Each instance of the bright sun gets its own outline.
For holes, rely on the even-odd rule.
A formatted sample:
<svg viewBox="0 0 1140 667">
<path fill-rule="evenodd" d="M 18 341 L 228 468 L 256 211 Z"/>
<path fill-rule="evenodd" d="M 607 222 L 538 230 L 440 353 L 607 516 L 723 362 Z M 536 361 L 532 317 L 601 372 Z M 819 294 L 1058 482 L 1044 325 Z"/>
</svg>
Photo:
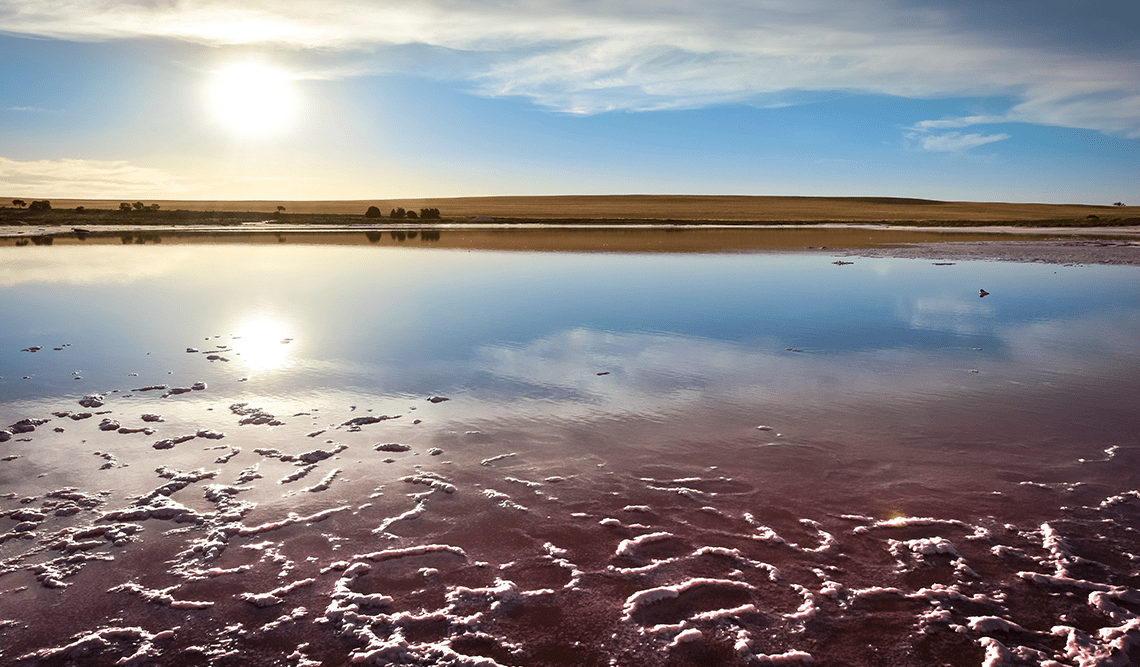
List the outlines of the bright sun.
<svg viewBox="0 0 1140 667">
<path fill-rule="evenodd" d="M 266 135 L 282 131 L 292 122 L 297 106 L 297 97 L 290 77 L 282 71 L 257 63 L 245 63 L 233 65 L 217 71 L 209 91 L 209 101 L 215 118 L 234 133 L 244 136 Z"/>
</svg>

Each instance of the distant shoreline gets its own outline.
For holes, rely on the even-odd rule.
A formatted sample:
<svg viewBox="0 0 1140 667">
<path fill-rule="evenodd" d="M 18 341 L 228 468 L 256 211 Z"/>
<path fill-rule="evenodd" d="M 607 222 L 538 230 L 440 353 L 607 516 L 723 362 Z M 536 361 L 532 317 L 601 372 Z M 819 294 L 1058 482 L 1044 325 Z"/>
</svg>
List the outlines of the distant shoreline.
<svg viewBox="0 0 1140 667">
<path fill-rule="evenodd" d="M 604 195 L 592 196 L 455 197 L 451 198 L 330 201 L 241 201 L 62 199 L 51 200 L 51 211 L 31 211 L 11 206 L 14 198 L 31 204 L 34 198 L 0 197 L 0 225 L 123 225 L 239 224 L 269 219 L 284 224 L 313 225 L 363 223 L 414 223 L 418 221 L 388 216 L 392 210 L 401 208 L 414 213 L 425 209 L 438 209 L 443 224 L 488 223 L 512 225 L 527 224 L 591 225 L 632 224 L 658 225 L 681 224 L 777 224 L 782 225 L 855 223 L 903 224 L 924 227 L 937 226 L 970 227 L 1004 225 L 1051 227 L 1140 226 L 1140 206 L 1084 205 L 988 202 L 950 202 L 920 199 L 879 197 L 810 197 L 675 195 Z M 373 205 L 382 213 L 380 218 L 365 218 L 365 212 Z M 118 210 L 123 203 L 133 210 Z"/>
<path fill-rule="evenodd" d="M 889 257 L 927 259 L 937 262 L 975 260 L 1140 266 L 1140 226 L 1036 227 L 988 224 L 984 226 L 922 226 L 857 223 L 779 224 L 715 224 L 711 223 L 637 224 L 627 221 L 611 221 L 607 224 L 559 224 L 555 222 L 516 224 L 397 221 L 385 219 L 364 222 L 357 216 L 333 216 L 340 224 L 300 224 L 275 220 L 220 224 L 199 223 L 138 225 L 116 224 L 78 226 L 52 225 L 0 226 L 0 247 L 143 245 L 151 244 L 200 246 L 213 244 L 366 246 L 429 250 L 619 253 L 804 253 L 831 257 Z"/>
</svg>

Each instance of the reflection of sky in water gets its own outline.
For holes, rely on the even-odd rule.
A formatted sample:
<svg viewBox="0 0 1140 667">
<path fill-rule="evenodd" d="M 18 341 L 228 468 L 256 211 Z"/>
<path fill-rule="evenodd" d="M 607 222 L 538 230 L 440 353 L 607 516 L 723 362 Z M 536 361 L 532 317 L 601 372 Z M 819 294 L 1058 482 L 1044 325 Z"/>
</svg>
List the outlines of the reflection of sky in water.
<svg viewBox="0 0 1140 667">
<path fill-rule="evenodd" d="M 246 390 L 284 398 L 296 392 L 342 391 L 393 397 L 467 393 L 482 410 L 503 406 L 572 415 L 664 411 L 704 401 L 743 405 L 764 401 L 811 410 L 839 403 L 854 411 L 865 403 L 912 405 L 958 394 L 999 402 L 1042 383 L 1063 382 L 1087 391 L 1132 390 L 1136 381 L 1122 377 L 1119 369 L 1140 367 L 1140 291 L 1134 289 L 1136 269 L 965 262 L 943 267 L 916 260 L 860 259 L 850 266 L 834 266 L 826 256 L 759 254 L 615 255 L 404 250 L 392 248 L 205 246 L 0 249 L 0 303 L 6 322 L 0 334 L 0 401 L 99 391 L 126 382 L 174 384 L 251 377 Z M 231 361 L 210 363 L 184 348 L 213 349 Z M 36 355 L 16 351 L 32 344 L 46 347 Z M 983 381 L 1000 372 L 1000 385 Z M 80 353 L 85 367 L 72 367 Z"/>
</svg>

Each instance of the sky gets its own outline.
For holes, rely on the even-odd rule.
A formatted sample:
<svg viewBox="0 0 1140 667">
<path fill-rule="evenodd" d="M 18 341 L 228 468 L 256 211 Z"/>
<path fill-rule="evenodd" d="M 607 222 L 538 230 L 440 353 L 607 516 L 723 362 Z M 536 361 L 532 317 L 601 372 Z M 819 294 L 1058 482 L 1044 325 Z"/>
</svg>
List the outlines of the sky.
<svg viewBox="0 0 1140 667">
<path fill-rule="evenodd" d="M 704 194 L 915 197 L 948 200 L 1110 204 L 1140 202 L 1140 4 L 1134 0 L 701 0 L 383 0 L 0 0 L 0 196 L 59 198 L 316 200 L 547 194 Z"/>
</svg>

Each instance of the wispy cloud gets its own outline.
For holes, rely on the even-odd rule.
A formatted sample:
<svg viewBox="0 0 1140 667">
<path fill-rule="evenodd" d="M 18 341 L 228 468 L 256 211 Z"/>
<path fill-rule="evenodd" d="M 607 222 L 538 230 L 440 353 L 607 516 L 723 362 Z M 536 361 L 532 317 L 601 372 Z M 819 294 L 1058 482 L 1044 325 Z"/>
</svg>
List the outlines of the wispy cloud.
<svg viewBox="0 0 1140 667">
<path fill-rule="evenodd" d="M 123 161 L 108 161 L 73 159 L 21 161 L 0 157 L 0 191 L 20 196 L 83 198 L 130 197 L 158 194 L 167 197 L 185 190 L 185 186 L 175 177 L 161 170 L 135 166 Z"/>
<path fill-rule="evenodd" d="M 980 124 L 989 124 L 1010 122 L 1010 118 L 1003 116 L 983 115 L 985 116 L 972 116 L 946 119 L 932 120 L 926 120 L 918 122 L 909 129 L 913 131 L 922 132 L 933 130 L 950 129 L 967 127 Z"/>
<path fill-rule="evenodd" d="M 550 108 L 574 113 L 699 107 L 717 103 L 786 104 L 791 92 L 850 91 L 918 98 L 1001 95 L 1015 99 L 1009 120 L 1084 128 L 1140 138 L 1140 50 L 1107 46 L 1115 40 L 1074 38 L 1087 33 L 1103 35 L 1103 26 L 1126 25 L 1131 0 L 1101 2 L 1095 16 L 1074 12 L 1063 3 L 1042 3 L 1030 14 L 983 19 L 994 15 L 989 5 L 970 1 L 909 3 L 898 0 L 868 0 L 859 3 L 819 0 L 706 1 L 662 0 L 652 3 L 592 0 L 570 3 L 547 0 L 391 0 L 381 4 L 356 0 L 338 2 L 253 0 L 236 5 L 224 0 L 151 3 L 140 0 L 0 0 L 0 24 L 6 32 L 78 40 L 161 38 L 214 45 L 258 44 L 279 48 L 343 52 L 360 65 L 335 68 L 342 73 L 376 71 L 394 50 L 425 46 L 455 55 L 444 59 L 451 74 L 469 79 L 476 92 L 486 95 L 519 95 Z M 939 120 L 922 131 L 962 128 Z"/>
<path fill-rule="evenodd" d="M 941 152 L 963 152 L 975 147 L 1011 138 L 1010 134 L 986 134 L 974 133 L 964 134 L 957 132 L 947 132 L 942 134 L 920 135 L 914 134 L 909 137 L 916 141 L 923 150 Z"/>
</svg>

